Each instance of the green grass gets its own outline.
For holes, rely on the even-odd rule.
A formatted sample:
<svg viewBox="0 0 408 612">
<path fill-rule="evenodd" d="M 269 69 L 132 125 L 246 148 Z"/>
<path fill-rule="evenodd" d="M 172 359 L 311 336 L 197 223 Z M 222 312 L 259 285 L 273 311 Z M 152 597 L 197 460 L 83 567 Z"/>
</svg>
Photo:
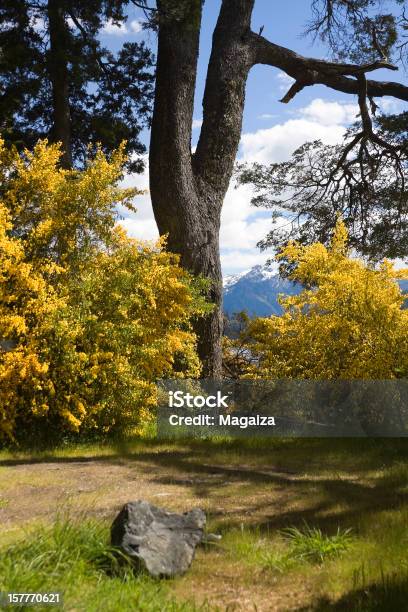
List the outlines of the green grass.
<svg viewBox="0 0 408 612">
<path fill-rule="evenodd" d="M 351 529 L 338 527 L 333 533 L 328 534 L 318 527 L 305 523 L 300 527 L 288 527 L 274 534 L 256 527 L 248 528 L 243 525 L 238 529 L 226 530 L 221 545 L 215 545 L 227 555 L 249 569 L 249 577 L 254 577 L 259 572 L 265 582 L 270 572 L 280 580 L 291 579 L 290 588 L 307 580 L 314 586 L 316 594 L 313 604 L 299 607 L 299 612 L 328 612 L 332 611 L 353 612 L 400 612 L 408 610 L 408 553 L 403 548 L 408 542 L 404 515 L 397 515 L 388 523 L 380 518 L 377 533 L 366 533 L 363 528 L 359 538 L 355 538 Z M 315 565 L 320 568 L 317 574 Z M 324 590 L 324 595 L 319 595 Z"/>
<path fill-rule="evenodd" d="M 292 555 L 300 560 L 315 563 L 322 563 L 327 559 L 333 558 L 345 553 L 350 547 L 352 543 L 351 528 L 342 530 L 339 526 L 333 535 L 324 534 L 320 528 L 309 526 L 306 522 L 303 527 L 289 527 L 281 531 L 284 538 L 288 541 Z"/>
<path fill-rule="evenodd" d="M 320 528 L 310 526 L 306 523 L 301 527 L 289 527 L 280 531 L 276 534 L 263 533 L 257 528 L 245 528 L 243 524 L 240 529 L 235 529 L 225 532 L 222 544 L 216 544 L 234 558 L 246 564 L 275 571 L 279 573 L 287 573 L 294 569 L 304 567 L 306 563 L 315 563 L 322 564 L 327 561 L 339 557 L 347 552 L 353 544 L 351 529 L 342 529 L 338 527 L 334 534 L 324 534 Z"/>
<path fill-rule="evenodd" d="M 5 508 L 9 505 L 9 500 L 5 498 L 1 497 L 0 498 L 0 509 Z"/>
<path fill-rule="evenodd" d="M 142 573 L 136 573 L 128 562 L 108 545 L 109 534 L 105 525 L 96 521 L 82 520 L 58 519 L 52 526 L 38 528 L 21 541 L 0 549 L 0 590 L 15 592 L 50 592 L 59 591 L 63 593 L 64 610 L 79 610 L 89 612 L 129 610 L 144 612 L 184 612 L 198 609 L 191 603 L 178 603 L 171 596 L 166 582 L 153 579 Z M 13 609 L 25 610 L 24 605 Z"/>
<path fill-rule="evenodd" d="M 309 612 L 396 612 L 405 612 L 408 608 L 408 574 L 399 574 L 396 572 L 389 574 L 382 574 L 380 578 L 376 581 L 368 581 L 364 573 L 364 566 L 361 566 L 360 570 L 355 573 L 353 584 L 353 588 L 335 602 L 332 602 L 325 597 L 320 598 Z"/>
<path fill-rule="evenodd" d="M 12 518 L 14 495 L 30 493 L 27 484 L 35 485 L 37 498 L 55 487 L 55 499 L 69 485 L 75 490 L 75 475 L 83 473 L 96 462 L 100 468 L 99 477 L 94 476 L 96 508 L 89 506 L 88 517 L 104 510 L 105 523 L 91 522 L 82 518 L 53 524 L 52 511 L 41 515 L 46 527 L 33 524 L 33 533 L 21 542 L 21 529 L 2 535 L 3 547 L 0 551 L 0 590 L 63 590 L 68 610 L 164 610 L 196 610 L 192 601 L 201 602 L 207 599 L 224 611 L 236 591 L 243 602 L 253 602 L 260 610 L 267 609 L 272 597 L 284 601 L 287 592 L 296 593 L 298 610 L 345 610 L 385 612 L 408 609 L 408 440 L 320 440 L 316 439 L 171 441 L 139 440 L 67 445 L 54 449 L 0 451 L 0 511 Z M 104 500 L 106 481 L 102 479 L 103 471 L 115 468 L 115 477 L 121 478 L 119 466 L 123 466 L 123 484 L 136 481 L 149 501 L 178 511 L 200 505 L 208 512 L 210 531 L 223 534 L 223 540 L 199 549 L 190 571 L 182 578 L 169 581 L 155 581 L 144 575 L 136 575 L 126 564 L 118 566 L 107 543 L 109 524 L 117 509 L 113 504 L 122 483 L 109 481 L 109 495 Z M 48 462 L 56 466 L 56 472 L 48 472 Z M 129 488 L 129 500 L 135 492 Z M 14 530 L 18 522 L 9 524 Z"/>
</svg>

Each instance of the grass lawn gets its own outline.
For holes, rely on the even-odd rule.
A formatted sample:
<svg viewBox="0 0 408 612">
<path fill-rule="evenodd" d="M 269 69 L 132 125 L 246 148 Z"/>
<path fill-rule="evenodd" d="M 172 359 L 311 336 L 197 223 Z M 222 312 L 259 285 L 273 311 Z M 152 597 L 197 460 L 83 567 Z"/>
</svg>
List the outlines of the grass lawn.
<svg viewBox="0 0 408 612">
<path fill-rule="evenodd" d="M 81 445 L 32 454 L 0 452 L 0 591 L 64 591 L 64 609 L 89 611 L 268 610 L 290 611 L 373 610 L 392 612 L 408 610 L 408 441 L 396 439 L 298 440 L 163 443 L 137 440 L 117 445 Z M 199 547 L 191 569 L 185 576 L 171 580 L 153 580 L 143 574 L 135 575 L 127 565 L 118 563 L 109 546 L 109 525 L 124 502 L 141 498 L 177 512 L 199 506 L 207 512 L 210 531 L 224 534 L 221 542 Z"/>
</svg>

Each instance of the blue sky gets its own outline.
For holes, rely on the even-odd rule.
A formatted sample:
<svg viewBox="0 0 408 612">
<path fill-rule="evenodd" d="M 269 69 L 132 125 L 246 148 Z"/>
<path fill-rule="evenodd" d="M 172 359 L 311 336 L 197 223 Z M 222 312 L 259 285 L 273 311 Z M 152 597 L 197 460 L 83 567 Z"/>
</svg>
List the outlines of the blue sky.
<svg viewBox="0 0 408 612">
<path fill-rule="evenodd" d="M 241 145 L 237 158 L 247 161 L 259 161 L 265 163 L 287 159 L 293 150 L 305 142 L 318 138 L 331 145 L 340 141 L 347 125 L 352 122 L 357 112 L 356 99 L 321 86 L 307 87 L 287 106 L 278 101 L 289 87 L 292 81 L 277 69 L 258 65 L 252 70 L 248 79 Z M 270 213 L 250 207 L 251 189 L 247 187 L 236 189 L 231 185 L 224 204 L 221 229 L 221 255 L 224 274 L 233 274 L 263 263 L 274 254 L 270 252 L 260 252 L 256 244 L 267 232 L 270 227 Z M 321 43 L 302 36 L 306 23 L 311 17 L 309 0 L 292 0 L 284 2 L 274 2 L 270 0 L 256 0 L 252 26 L 254 32 L 264 25 L 263 35 L 275 43 L 288 47 L 304 55 L 325 58 L 328 50 Z M 204 6 L 193 130 L 193 146 L 197 141 L 202 113 L 201 106 L 207 66 L 211 48 L 211 38 L 220 7 L 220 0 L 206 0 Z M 102 41 L 113 50 L 119 48 L 125 41 L 145 39 L 155 49 L 155 37 L 153 33 L 144 31 L 139 27 L 144 18 L 142 11 L 132 8 L 129 12 L 127 24 L 122 30 L 108 23 L 102 35 Z M 148 194 L 136 200 L 138 212 L 127 216 L 122 223 L 131 234 L 138 238 L 155 239 L 157 232 Z M 382 70 L 372 74 L 376 79 L 404 80 L 404 74 Z M 143 188 L 148 188 L 148 176 L 128 176 L 125 182 Z M 391 99 L 382 99 L 383 109 L 395 113 L 403 108 L 402 103 Z M 143 137 L 148 147 L 149 135 L 146 131 Z"/>
</svg>

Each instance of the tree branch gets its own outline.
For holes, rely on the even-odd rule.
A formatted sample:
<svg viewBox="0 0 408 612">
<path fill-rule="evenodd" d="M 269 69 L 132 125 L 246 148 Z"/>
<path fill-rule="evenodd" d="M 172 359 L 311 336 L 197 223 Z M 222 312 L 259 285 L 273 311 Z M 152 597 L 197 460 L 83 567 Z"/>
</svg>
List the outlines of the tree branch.
<svg viewBox="0 0 408 612">
<path fill-rule="evenodd" d="M 288 103 L 306 86 L 310 84 L 312 84 L 305 81 L 295 81 L 295 83 L 291 85 L 291 86 L 287 93 L 283 97 L 283 98 L 279 101 L 283 103 Z"/>
<path fill-rule="evenodd" d="M 388 61 L 388 59 L 383 50 L 378 40 L 377 34 L 377 30 L 373 24 L 371 29 L 372 35 L 372 37 L 373 47 L 384 61 Z"/>
<path fill-rule="evenodd" d="M 380 139 L 373 131 L 367 100 L 375 108 L 372 98 L 386 95 L 408 101 L 408 87 L 400 83 L 366 80 L 366 74 L 379 69 L 399 70 L 385 58 L 364 64 L 338 63 L 302 56 L 289 49 L 270 42 L 262 36 L 251 31 L 250 24 L 254 0 L 223 0 L 220 13 L 214 33 L 203 104 L 203 123 L 196 151 L 193 157 L 193 171 L 198 186 L 202 185 L 204 194 L 211 187 L 221 203 L 229 183 L 229 179 L 240 140 L 242 114 L 245 97 L 245 87 L 249 70 L 256 64 L 270 65 L 280 69 L 293 78 L 294 82 L 281 101 L 288 104 L 304 87 L 321 84 L 338 91 L 359 96 L 360 108 L 364 125 L 361 133 L 347 145 L 339 161 L 339 166 L 347 166 L 349 154 L 355 146 L 364 148 L 369 141 L 397 159 L 398 153 Z"/>
<path fill-rule="evenodd" d="M 141 10 L 155 12 L 157 9 L 153 7 L 151 7 L 144 3 L 136 0 L 130 0 L 133 5 L 137 7 L 143 9 Z"/>
<path fill-rule="evenodd" d="M 79 20 L 78 20 L 73 12 L 67 9 L 67 14 L 72 20 L 75 25 L 81 33 L 85 43 L 89 45 L 92 51 L 96 63 L 105 75 L 105 76 L 109 76 L 109 72 L 104 64 L 100 58 L 97 50 L 95 41 L 92 40 L 88 33 Z"/>
<path fill-rule="evenodd" d="M 299 90 L 308 85 L 321 84 L 344 93 L 358 95 L 359 89 L 358 80 L 354 77 L 383 68 L 395 71 L 397 67 L 384 60 L 380 60 L 367 64 L 359 65 L 338 63 L 304 57 L 291 50 L 273 43 L 251 31 L 249 35 L 250 42 L 254 49 L 255 64 L 264 64 L 273 66 L 282 70 L 297 81 L 283 98 L 281 102 L 288 103 Z M 408 87 L 400 83 L 367 80 L 367 96 L 372 97 L 390 96 L 408 101 Z"/>
</svg>

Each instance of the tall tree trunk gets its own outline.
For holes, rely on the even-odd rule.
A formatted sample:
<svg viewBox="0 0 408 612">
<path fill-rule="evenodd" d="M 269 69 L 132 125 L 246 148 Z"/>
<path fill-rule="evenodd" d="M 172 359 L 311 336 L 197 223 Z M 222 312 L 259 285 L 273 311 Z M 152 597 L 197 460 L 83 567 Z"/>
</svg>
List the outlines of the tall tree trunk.
<svg viewBox="0 0 408 612">
<path fill-rule="evenodd" d="M 215 306 L 214 312 L 198 324 L 199 350 L 205 376 L 221 376 L 222 284 L 219 250 L 219 236 L 221 208 L 232 174 L 240 139 L 247 77 L 251 67 L 257 64 L 267 64 L 283 70 L 296 81 L 281 101 L 287 103 L 305 87 L 319 83 L 343 92 L 361 96 L 360 79 L 355 77 L 380 68 L 396 69 L 384 60 L 362 65 L 342 64 L 304 57 L 288 49 L 273 43 L 251 31 L 251 17 L 255 0 L 222 0 L 220 12 L 214 33 L 203 104 L 203 123 L 195 155 L 191 154 L 191 135 L 201 19 L 202 0 L 157 0 L 157 17 L 159 29 L 155 103 L 152 124 L 150 155 L 150 187 L 154 214 L 161 234 L 168 234 L 168 247 L 181 255 L 181 264 L 193 272 L 211 278 L 210 298 Z M 402 84 L 366 80 L 364 97 L 391 95 L 404 100 L 408 100 L 408 88 Z"/>
<path fill-rule="evenodd" d="M 152 124 L 150 152 L 150 189 L 155 217 L 161 234 L 168 234 L 168 249 L 181 255 L 181 264 L 192 272 L 209 278 L 211 282 L 209 297 L 214 306 L 213 313 L 197 322 L 198 350 L 203 366 L 203 376 L 221 377 L 222 368 L 222 279 L 219 248 L 219 235 L 222 204 L 231 176 L 240 136 L 246 77 L 250 66 L 247 55 L 236 36 L 230 36 L 231 16 L 225 6 L 221 11 L 215 34 L 205 93 L 203 129 L 195 156 L 191 151 L 191 136 L 201 16 L 201 0 L 186 0 L 183 17 L 174 18 L 165 10 L 172 1 L 158 3 L 164 14 L 159 29 L 155 103 Z M 247 30 L 253 1 L 240 0 L 235 3 L 239 14 L 238 21 L 242 34 Z M 214 127 L 217 132 L 217 143 L 211 138 Z M 234 73 L 239 75 L 235 83 L 231 78 Z"/>
<path fill-rule="evenodd" d="M 69 100 L 69 78 L 67 57 L 66 50 L 68 46 L 68 41 L 69 33 L 63 8 L 60 0 L 48 0 L 47 10 L 49 22 L 50 43 L 49 58 L 49 71 L 52 88 L 53 108 L 53 128 L 49 139 L 54 142 L 61 142 L 63 154 L 61 160 L 61 165 L 66 168 L 70 168 L 72 164 L 71 139 L 71 124 Z"/>
</svg>

